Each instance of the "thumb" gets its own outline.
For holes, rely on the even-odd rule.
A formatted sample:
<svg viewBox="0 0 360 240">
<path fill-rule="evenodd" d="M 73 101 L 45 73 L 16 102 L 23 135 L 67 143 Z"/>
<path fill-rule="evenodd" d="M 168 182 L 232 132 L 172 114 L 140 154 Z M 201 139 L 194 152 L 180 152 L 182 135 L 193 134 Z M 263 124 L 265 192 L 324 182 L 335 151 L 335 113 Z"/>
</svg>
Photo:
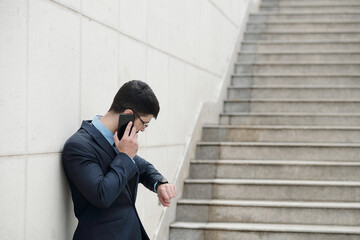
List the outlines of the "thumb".
<svg viewBox="0 0 360 240">
<path fill-rule="evenodd" d="M 164 198 L 163 197 L 159 197 L 159 199 L 161 203 L 164 207 L 170 207 L 170 202 L 166 202 Z"/>
<path fill-rule="evenodd" d="M 118 137 L 117 130 L 113 136 L 113 140 L 114 138 L 115 145 L 120 141 Z"/>
</svg>

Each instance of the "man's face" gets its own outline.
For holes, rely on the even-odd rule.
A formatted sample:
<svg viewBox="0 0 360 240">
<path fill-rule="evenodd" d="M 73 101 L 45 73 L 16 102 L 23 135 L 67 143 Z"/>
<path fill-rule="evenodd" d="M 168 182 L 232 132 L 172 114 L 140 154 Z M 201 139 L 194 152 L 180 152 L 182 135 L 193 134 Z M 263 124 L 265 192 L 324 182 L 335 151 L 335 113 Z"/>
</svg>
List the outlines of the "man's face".
<svg viewBox="0 0 360 240">
<path fill-rule="evenodd" d="M 150 115 L 137 116 L 135 113 L 135 118 L 134 125 L 136 128 L 138 133 L 140 131 L 144 132 L 146 127 L 147 127 L 151 120 L 154 116 L 150 114 Z"/>
</svg>

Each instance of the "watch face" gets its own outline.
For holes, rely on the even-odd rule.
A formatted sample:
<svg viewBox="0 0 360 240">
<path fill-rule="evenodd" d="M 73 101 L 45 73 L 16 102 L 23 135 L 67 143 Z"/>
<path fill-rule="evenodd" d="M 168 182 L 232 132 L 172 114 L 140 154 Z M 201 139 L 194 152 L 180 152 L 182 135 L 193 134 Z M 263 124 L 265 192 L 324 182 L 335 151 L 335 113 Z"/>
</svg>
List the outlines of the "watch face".
<svg viewBox="0 0 360 240">
<path fill-rule="evenodd" d="M 168 180 L 164 178 L 161 179 L 157 182 L 162 183 L 168 183 Z"/>
</svg>

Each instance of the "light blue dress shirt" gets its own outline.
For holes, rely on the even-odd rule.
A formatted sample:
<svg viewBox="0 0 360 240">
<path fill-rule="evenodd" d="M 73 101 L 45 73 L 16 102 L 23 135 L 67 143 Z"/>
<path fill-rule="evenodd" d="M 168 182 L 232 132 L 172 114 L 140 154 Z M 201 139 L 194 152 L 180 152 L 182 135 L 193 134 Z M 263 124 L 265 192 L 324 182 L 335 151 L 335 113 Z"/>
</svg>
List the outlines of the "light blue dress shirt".
<svg viewBox="0 0 360 240">
<path fill-rule="evenodd" d="M 117 153 L 119 153 L 114 144 L 113 133 L 100 121 L 101 115 L 96 115 L 92 121 L 92 123 L 100 132 L 110 144 L 114 149 Z"/>
</svg>

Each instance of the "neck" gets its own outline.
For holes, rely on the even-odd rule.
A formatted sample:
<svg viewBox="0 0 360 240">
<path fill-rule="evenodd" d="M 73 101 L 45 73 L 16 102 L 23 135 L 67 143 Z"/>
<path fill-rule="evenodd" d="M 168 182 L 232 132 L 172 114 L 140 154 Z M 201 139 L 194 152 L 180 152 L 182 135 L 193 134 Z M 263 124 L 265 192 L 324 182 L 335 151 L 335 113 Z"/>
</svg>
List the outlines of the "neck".
<svg viewBox="0 0 360 240">
<path fill-rule="evenodd" d="M 111 131 L 112 131 L 114 134 L 117 130 L 118 125 L 117 127 L 118 122 L 119 114 L 111 113 L 112 112 L 107 112 L 100 120 L 104 125 L 106 127 Z"/>
</svg>

